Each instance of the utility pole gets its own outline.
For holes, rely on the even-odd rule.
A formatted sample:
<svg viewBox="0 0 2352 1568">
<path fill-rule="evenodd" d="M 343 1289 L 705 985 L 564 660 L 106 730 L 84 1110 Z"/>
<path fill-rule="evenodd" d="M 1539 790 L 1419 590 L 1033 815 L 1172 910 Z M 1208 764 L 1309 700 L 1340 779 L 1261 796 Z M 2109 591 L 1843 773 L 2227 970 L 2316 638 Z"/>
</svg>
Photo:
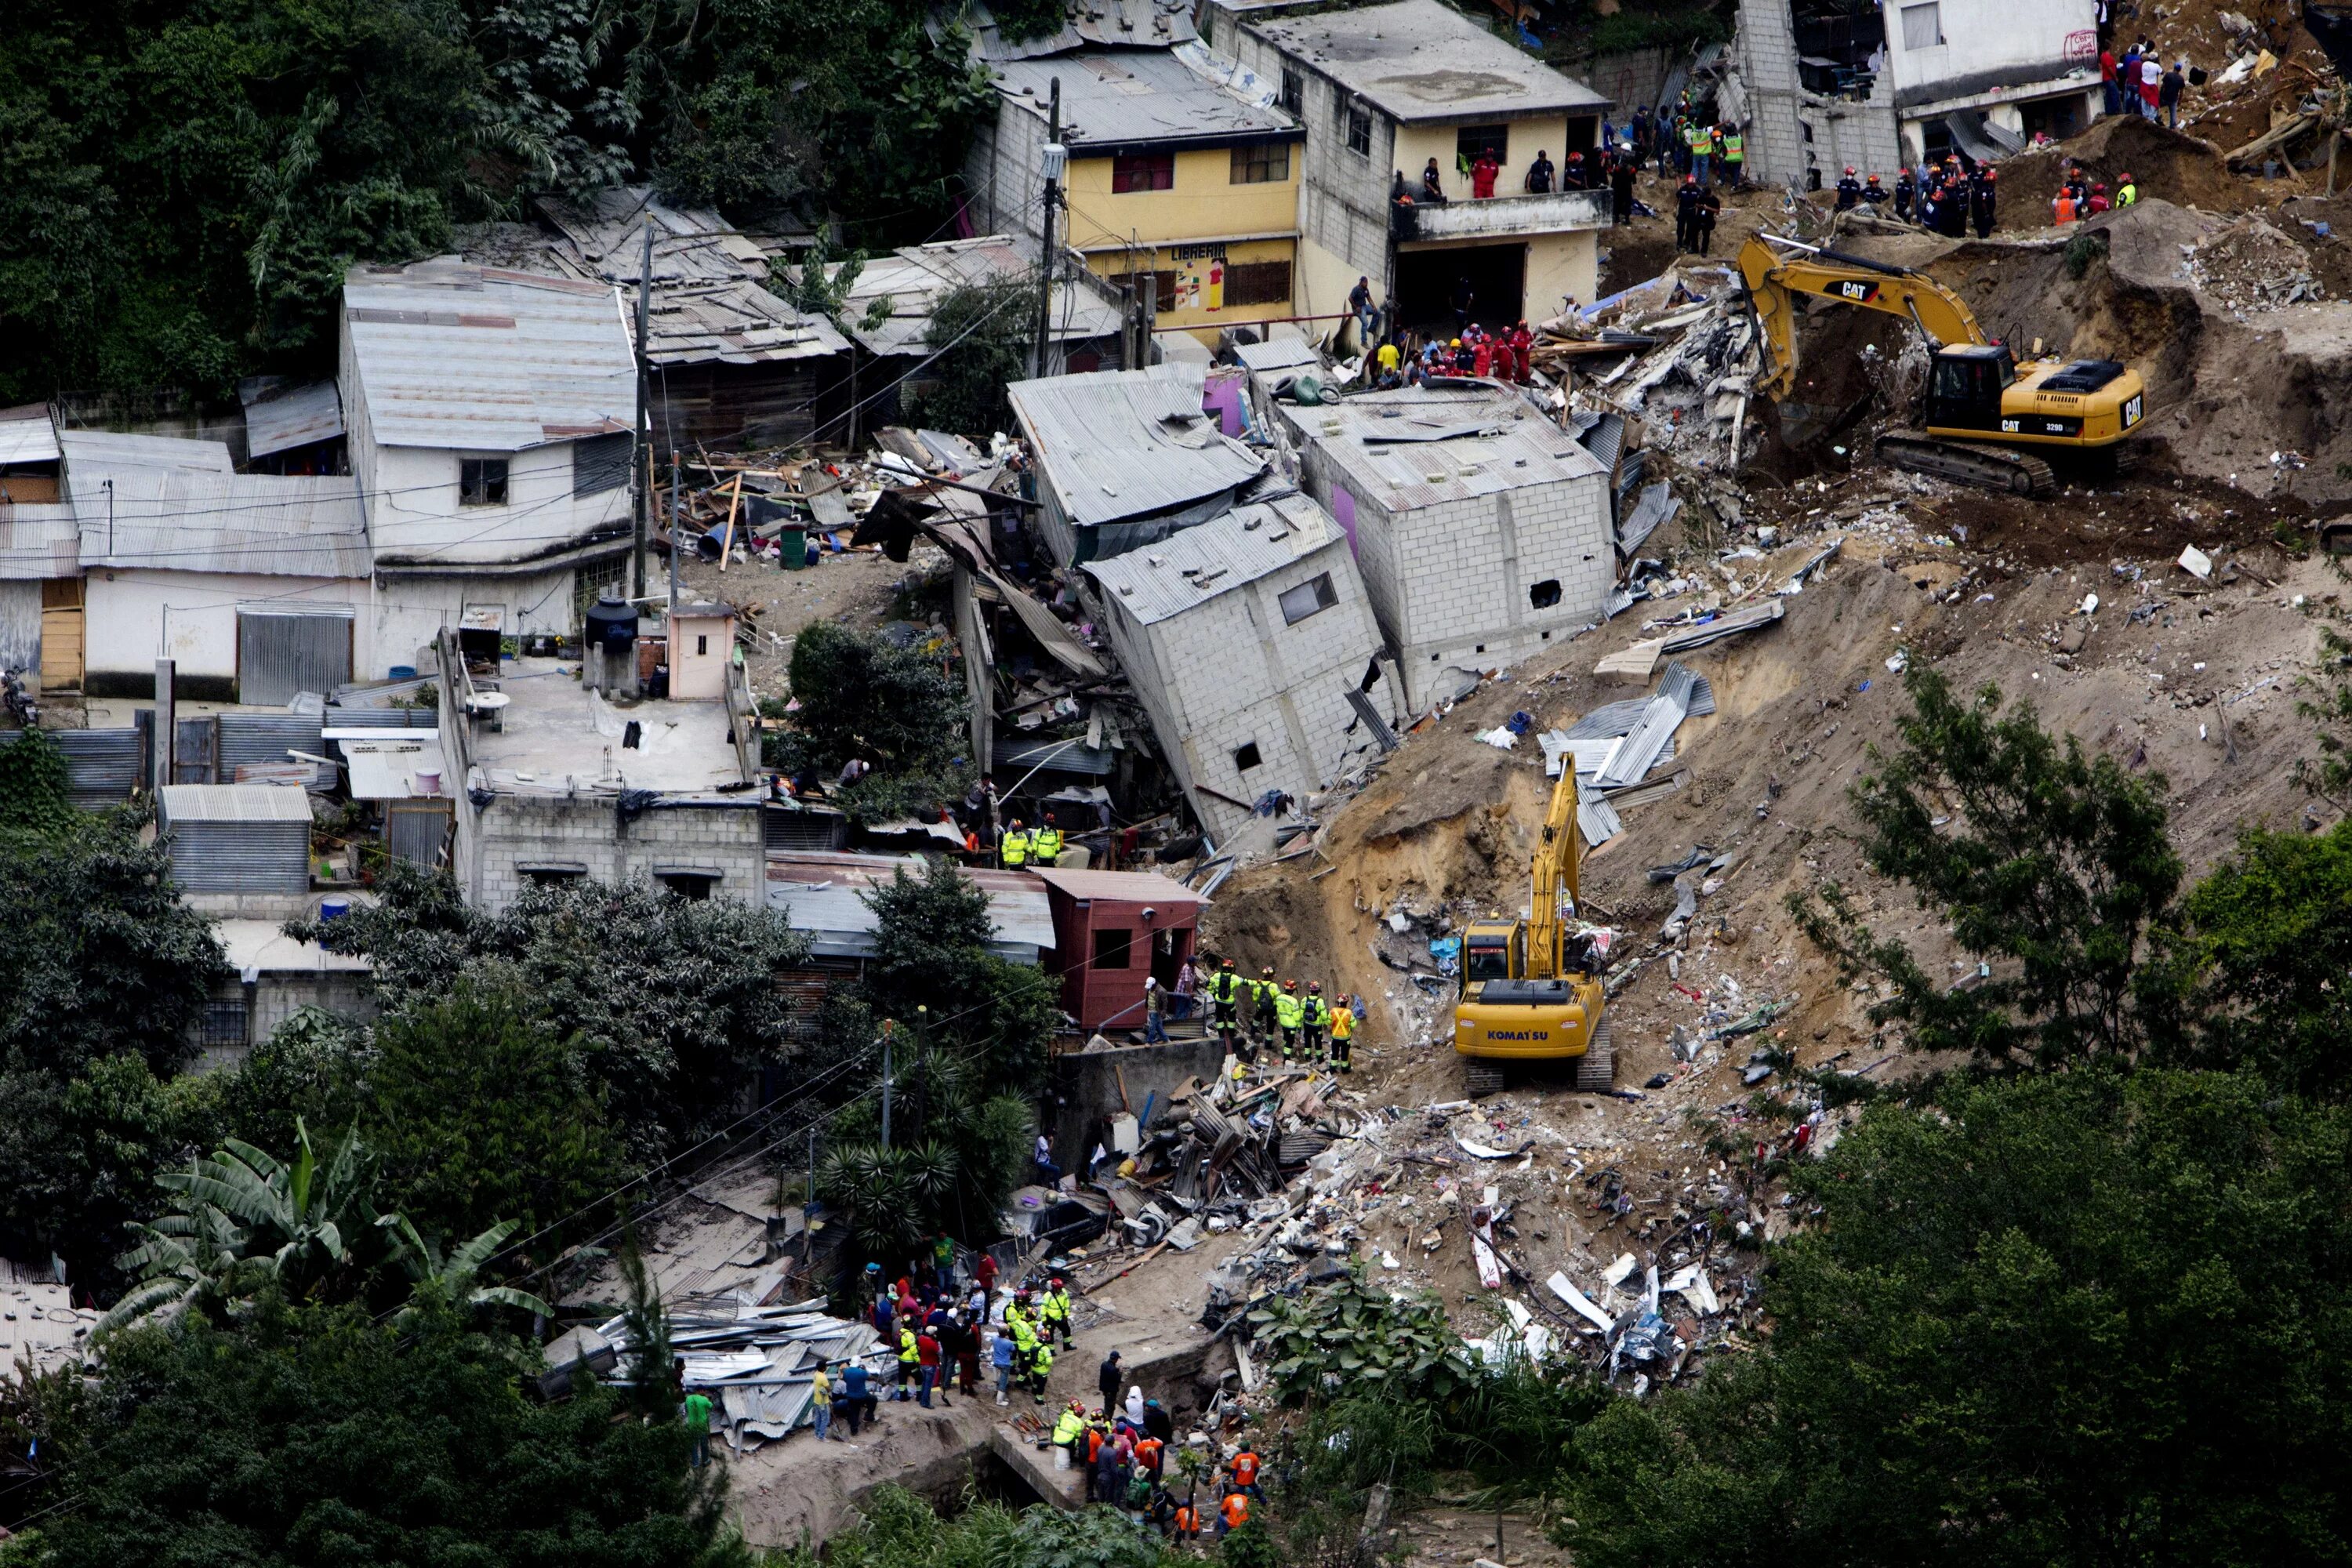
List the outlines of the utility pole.
<svg viewBox="0 0 2352 1568">
<path fill-rule="evenodd" d="M 637 493 L 634 517 L 634 567 L 633 595 L 641 599 L 646 595 L 646 563 L 650 513 L 652 509 L 649 405 L 650 376 L 646 346 L 649 330 L 650 282 L 655 231 L 650 217 L 645 226 L 635 322 L 635 352 L 637 376 L 636 431 L 639 449 L 648 453 L 646 463 L 633 465 L 633 479 Z"/>
<path fill-rule="evenodd" d="M 1060 88 L 1058 75 L 1050 80 L 1048 139 L 1041 153 L 1041 170 L 1044 175 L 1042 223 L 1043 238 L 1035 324 L 1030 368 L 1033 378 L 1049 374 L 1050 358 L 1048 341 L 1052 310 L 1052 287 L 1055 266 L 1055 212 L 1061 199 L 1060 185 L 1067 153 L 1060 140 Z"/>
<path fill-rule="evenodd" d="M 672 458 L 670 546 L 668 552 L 668 614 L 673 622 L 678 606 L 680 587 L 679 555 L 682 524 L 682 456 L 673 447 Z M 678 649 L 674 646 L 669 650 L 673 679 L 678 668 L 677 657 Z"/>
<path fill-rule="evenodd" d="M 880 1134 L 882 1149 L 886 1153 L 890 1147 L 892 1097 L 892 1048 L 895 1023 L 886 1018 L 882 1024 L 883 1037 L 882 1041 L 884 1057 L 882 1086 L 881 1121 Z"/>
</svg>

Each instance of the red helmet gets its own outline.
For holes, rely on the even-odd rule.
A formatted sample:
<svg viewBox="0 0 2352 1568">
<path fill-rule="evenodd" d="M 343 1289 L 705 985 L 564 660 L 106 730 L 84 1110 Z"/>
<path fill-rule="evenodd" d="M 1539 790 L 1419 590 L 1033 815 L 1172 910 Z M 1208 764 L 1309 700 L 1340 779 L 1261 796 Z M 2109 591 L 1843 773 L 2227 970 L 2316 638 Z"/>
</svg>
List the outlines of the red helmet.
<svg viewBox="0 0 2352 1568">
<path fill-rule="evenodd" d="M 1874 173 L 1867 176 L 1866 183 L 1874 185 L 1881 183 L 1881 177 Z"/>
<path fill-rule="evenodd" d="M 2107 190 L 2107 186 L 2102 183 L 2095 183 L 2091 186 L 2094 193 L 2103 194 Z"/>
<path fill-rule="evenodd" d="M 1853 175 L 1856 172 L 1855 167 L 1849 165 L 1844 168 L 1843 172 L 1845 175 L 1850 176 Z"/>
<path fill-rule="evenodd" d="M 1696 185 L 1696 177 L 1695 174 L 1685 174 L 1683 184 L 1686 185 Z"/>
<path fill-rule="evenodd" d="M 2119 174 L 2119 183 L 2129 184 L 2133 182 L 2133 176 L 2127 170 Z M 1987 170 L 1988 177 L 1990 177 L 1991 171 Z"/>
<path fill-rule="evenodd" d="M 1578 151 L 1572 151 L 1569 155 L 1569 162 L 1573 163 L 1582 163 L 1582 153 Z"/>
</svg>

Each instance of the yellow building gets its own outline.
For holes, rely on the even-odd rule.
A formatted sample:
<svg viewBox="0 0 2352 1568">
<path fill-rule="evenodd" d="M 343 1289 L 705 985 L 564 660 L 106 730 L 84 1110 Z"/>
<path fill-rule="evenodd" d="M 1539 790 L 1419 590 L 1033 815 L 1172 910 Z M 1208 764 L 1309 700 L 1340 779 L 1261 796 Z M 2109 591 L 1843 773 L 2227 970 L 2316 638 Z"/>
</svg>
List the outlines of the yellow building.
<svg viewBox="0 0 2352 1568">
<path fill-rule="evenodd" d="M 966 168 L 973 220 L 980 227 L 1035 234 L 1043 206 L 1041 165 L 1055 83 L 1059 86 L 1062 144 L 1068 150 L 1058 236 L 1098 275 L 1116 283 L 1150 279 L 1157 331 L 1190 330 L 1206 344 L 1230 326 L 1265 328 L 1295 314 L 1302 132 L 1297 121 L 1229 62 L 1219 62 L 1194 40 L 1172 47 L 1085 48 L 1043 58 L 989 62 L 1001 97 L 999 114 L 977 137 Z"/>
</svg>

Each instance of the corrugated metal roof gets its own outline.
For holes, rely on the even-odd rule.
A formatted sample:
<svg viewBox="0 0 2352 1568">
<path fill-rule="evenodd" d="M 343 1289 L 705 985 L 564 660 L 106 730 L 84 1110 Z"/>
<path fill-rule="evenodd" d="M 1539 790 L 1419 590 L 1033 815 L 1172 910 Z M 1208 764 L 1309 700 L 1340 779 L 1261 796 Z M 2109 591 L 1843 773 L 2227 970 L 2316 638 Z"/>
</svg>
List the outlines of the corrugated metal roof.
<svg viewBox="0 0 2352 1568">
<path fill-rule="evenodd" d="M 1137 621 L 1147 626 L 1163 621 L 1345 539 L 1336 523 L 1315 502 L 1300 495 L 1269 504 L 1242 506 L 1208 522 L 1178 532 L 1162 542 L 1083 566 L 1102 586 L 1109 601 Z"/>
<path fill-rule="evenodd" d="M 0 465 L 53 462 L 59 455 L 57 435 L 47 405 L 35 404 L 0 410 Z"/>
<path fill-rule="evenodd" d="M 79 568 L 79 529 L 75 512 L 68 501 L 0 504 L 0 580 L 27 580 L 77 575 Z"/>
<path fill-rule="evenodd" d="M 1040 468 L 1051 481 L 1072 524 L 1083 527 L 1170 510 L 1248 484 L 1266 467 L 1263 458 L 1238 441 L 1224 437 L 1201 405 L 1206 373 L 1198 366 L 1170 363 L 1147 370 L 1101 372 L 1016 383 L 1007 392 Z"/>
<path fill-rule="evenodd" d="M 246 414 L 248 457 L 257 458 L 341 436 L 344 430 L 339 391 L 332 381 L 293 385 L 278 377 L 256 377 L 239 384 Z"/>
<path fill-rule="evenodd" d="M 585 436 L 629 431 L 635 412 L 635 359 L 617 289 L 609 285 L 468 266 L 449 258 L 401 268 L 357 267 L 346 278 L 343 317 L 373 438 L 380 445 L 512 452 Z"/>
<path fill-rule="evenodd" d="M 1147 48 L 1166 47 L 1198 37 L 1191 15 L 1192 0 L 1069 0 L 1063 25 L 1053 32 L 1015 40 L 1003 37 L 993 16 L 984 5 L 973 5 L 967 18 L 975 32 L 975 54 L 983 60 L 999 61 L 1062 54 L 1090 46 Z"/>
<path fill-rule="evenodd" d="M 1364 485 L 1387 511 L 1405 510 L 1513 489 L 1580 479 L 1605 480 L 1606 470 L 1569 433 L 1536 411 L 1515 393 L 1484 387 L 1472 391 L 1412 389 L 1352 396 L 1331 405 L 1286 410 L 1341 469 Z"/>
<path fill-rule="evenodd" d="M 770 908 L 788 911 L 792 928 L 811 933 L 817 956 L 871 957 L 877 918 L 865 897 L 878 887 L 887 887 L 898 869 L 919 879 L 926 869 L 922 858 L 805 852 L 769 855 L 765 899 Z M 968 869 L 962 873 L 986 894 L 996 932 L 990 950 L 1016 962 L 1034 962 L 1038 952 L 1055 945 L 1051 913 L 1045 889 L 1030 872 Z"/>
<path fill-rule="evenodd" d="M 851 337 L 877 356 L 926 353 L 925 339 L 937 300 L 958 288 L 1033 279 L 1037 257 L 1035 244 L 999 235 L 903 248 L 866 261 L 840 311 Z M 1057 270 L 1051 310 L 1053 340 L 1069 342 L 1118 335 L 1122 325 L 1116 301 L 1086 267 L 1082 258 L 1071 255 Z M 888 317 L 870 331 L 862 324 L 868 310 L 886 297 L 889 302 Z"/>
<path fill-rule="evenodd" d="M 1304 366 L 1321 365 L 1321 355 L 1312 345 L 1301 338 L 1285 338 L 1262 342 L 1237 344 L 1233 353 L 1240 363 L 1252 372 L 1265 373 Z"/>
<path fill-rule="evenodd" d="M 1114 759 L 1109 750 L 1087 746 L 1081 739 L 1032 738 L 1015 731 L 999 734 L 993 742 L 991 761 L 994 773 L 1017 780 L 1033 770 L 1099 777 L 1108 776 L 1114 769 Z"/>
<path fill-rule="evenodd" d="M 1390 4 L 1326 10 L 1302 16 L 1244 20 L 1249 29 L 1403 122 L 1469 122 L 1560 111 L 1596 113 L 1610 100 L 1437 0 L 1395 0 Z"/>
<path fill-rule="evenodd" d="M 1278 109 L 1264 107 L 1195 68 L 1169 51 L 1091 49 L 1051 58 L 1005 61 L 993 68 L 997 84 L 1009 104 L 1045 115 L 1054 79 L 1060 79 L 1063 138 L 1074 156 L 1085 156 L 1087 145 L 1203 142 L 1223 143 L 1237 135 L 1269 137 L 1299 134 L 1297 121 Z"/>
<path fill-rule="evenodd" d="M 172 784 L 159 790 L 160 816 L 165 826 L 181 822 L 311 822 L 311 813 L 307 794 L 303 789 L 263 784 Z"/>
<path fill-rule="evenodd" d="M 551 248 L 554 260 L 575 277 L 624 285 L 630 311 L 643 262 L 644 230 L 649 221 L 656 232 L 646 354 L 655 364 L 775 363 L 846 353 L 849 342 L 825 319 L 800 311 L 767 289 L 770 258 L 761 247 L 734 229 L 714 211 L 675 206 L 660 200 L 649 186 L 606 189 L 579 202 L 542 196 L 540 209 L 562 237 Z"/>
<path fill-rule="evenodd" d="M 367 576 L 372 561 L 355 479 L 350 477 L 253 475 L 234 472 L 227 447 L 222 443 L 110 432 L 70 431 L 61 436 L 68 497 L 77 514 L 82 565 L 338 578 Z"/>
<path fill-rule="evenodd" d="M 1047 868 L 1034 873 L 1044 883 L 1075 899 L 1127 901 L 1162 905 L 1193 905 L 1208 903 L 1207 896 L 1156 873 L 1102 870 L 1065 870 Z"/>
</svg>

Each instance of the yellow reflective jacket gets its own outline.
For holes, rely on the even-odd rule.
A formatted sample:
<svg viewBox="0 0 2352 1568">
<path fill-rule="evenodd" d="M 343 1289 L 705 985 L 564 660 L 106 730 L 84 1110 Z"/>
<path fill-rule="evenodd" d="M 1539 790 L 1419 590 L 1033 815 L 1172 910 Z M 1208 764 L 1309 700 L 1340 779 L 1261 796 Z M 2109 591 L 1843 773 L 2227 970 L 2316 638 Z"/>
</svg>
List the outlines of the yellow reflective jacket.
<svg viewBox="0 0 2352 1568">
<path fill-rule="evenodd" d="M 1297 995 L 1289 993 L 1277 993 L 1275 997 L 1276 1016 L 1278 1026 L 1285 1029 L 1294 1029 L 1299 1026 L 1303 1015 L 1302 1004 Z"/>
</svg>

